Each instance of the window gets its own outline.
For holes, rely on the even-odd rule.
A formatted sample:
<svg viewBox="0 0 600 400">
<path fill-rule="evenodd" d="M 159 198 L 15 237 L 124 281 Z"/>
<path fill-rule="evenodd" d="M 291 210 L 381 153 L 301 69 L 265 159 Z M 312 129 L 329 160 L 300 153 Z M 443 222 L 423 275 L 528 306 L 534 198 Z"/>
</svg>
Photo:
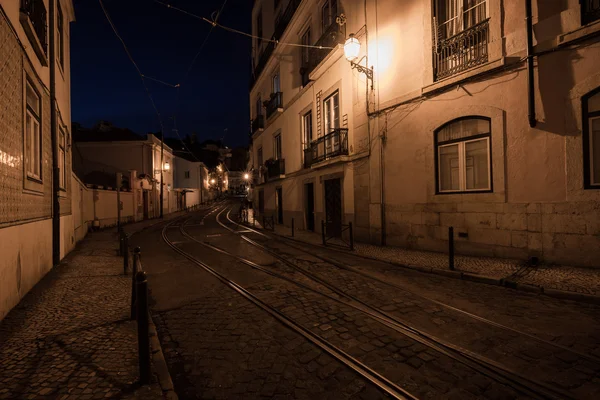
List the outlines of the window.
<svg viewBox="0 0 600 400">
<path fill-rule="evenodd" d="M 59 157 L 58 161 L 59 175 L 59 188 L 65 190 L 66 190 L 67 175 L 66 164 L 66 150 L 65 152 L 66 144 L 66 135 L 64 130 L 61 126 L 59 129 L 59 136 L 58 143 L 59 147 L 58 151 Z"/>
<path fill-rule="evenodd" d="M 258 165 L 261 166 L 263 165 L 263 151 L 262 147 L 261 147 L 257 149 L 257 157 Z"/>
<path fill-rule="evenodd" d="M 272 79 L 272 93 L 277 93 L 281 92 L 280 79 L 280 75 L 278 70 L 273 76 Z"/>
<path fill-rule="evenodd" d="M 441 79 L 481 64 L 488 62 L 487 42 L 488 44 L 489 27 L 487 15 L 487 0 L 434 0 L 434 17 L 433 21 L 434 31 L 434 67 L 435 79 Z"/>
<path fill-rule="evenodd" d="M 262 106 L 261 95 L 259 94 L 256 101 L 256 116 L 258 117 L 262 115 Z"/>
<path fill-rule="evenodd" d="M 340 127 L 339 108 L 339 93 L 335 91 L 335 93 L 324 100 L 324 112 L 325 134 L 331 133 L 329 132 Z"/>
<path fill-rule="evenodd" d="M 600 87 L 584 97 L 582 106 L 583 112 L 583 127 L 584 133 L 583 137 L 584 167 L 584 175 L 585 183 L 584 187 L 589 188 L 600 188 Z"/>
<path fill-rule="evenodd" d="M 312 111 L 308 111 L 307 113 L 302 116 L 302 130 L 303 136 L 302 138 L 305 149 L 309 147 L 313 139 L 313 133 L 312 135 L 313 130 L 312 125 Z"/>
<path fill-rule="evenodd" d="M 184 178 L 189 179 L 190 177 L 190 171 L 188 170 L 189 171 L 185 171 L 184 174 Z"/>
<path fill-rule="evenodd" d="M 437 193 L 455 192 L 492 191 L 491 178 L 491 161 L 490 144 L 491 132 L 489 119 L 477 117 L 470 117 L 453 121 L 443 126 L 435 132 Z"/>
<path fill-rule="evenodd" d="M 26 86 L 26 113 L 25 136 L 25 156 L 26 172 L 28 177 L 41 180 L 41 142 L 42 138 L 41 133 L 41 104 L 40 97 L 28 80 Z"/>
<path fill-rule="evenodd" d="M 282 149 L 281 138 L 281 134 L 277 134 L 274 138 L 274 150 L 273 152 L 275 161 L 276 160 L 278 160 L 282 158 Z"/>
<path fill-rule="evenodd" d="M 322 33 L 325 33 L 329 27 L 334 23 L 337 16 L 337 0 L 326 0 L 322 7 L 321 13 L 322 25 Z"/>
<path fill-rule="evenodd" d="M 309 46 L 312 44 L 311 41 L 311 32 L 309 27 L 304 33 L 302 36 L 301 40 L 301 44 L 304 46 Z M 301 47 L 301 61 L 303 66 L 308 64 L 309 60 L 309 47 Z"/>
<path fill-rule="evenodd" d="M 64 23 L 62 10 L 60 4 L 60 0 L 57 4 L 57 38 L 58 42 L 57 46 L 58 52 L 58 59 L 60 67 L 64 70 Z"/>
</svg>

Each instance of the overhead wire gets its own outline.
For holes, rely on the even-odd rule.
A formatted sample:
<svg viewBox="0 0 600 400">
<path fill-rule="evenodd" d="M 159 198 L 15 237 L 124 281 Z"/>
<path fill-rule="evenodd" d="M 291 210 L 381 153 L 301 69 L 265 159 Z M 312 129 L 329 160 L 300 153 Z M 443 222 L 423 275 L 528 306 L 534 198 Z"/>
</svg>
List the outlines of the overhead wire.
<svg viewBox="0 0 600 400">
<path fill-rule="evenodd" d="M 251 38 L 255 39 L 259 39 L 265 42 L 273 43 L 279 46 L 288 46 L 304 48 L 325 49 L 329 50 L 334 49 L 334 47 L 315 45 L 308 45 L 296 43 L 286 42 L 282 42 L 277 39 L 263 37 L 249 33 L 241 31 L 237 29 L 228 27 L 218 23 L 215 18 L 212 20 L 205 17 L 194 14 L 190 12 L 174 6 L 168 3 L 163 2 L 159 0 L 154 0 L 155 2 L 164 6 L 171 9 L 181 12 L 187 15 L 200 20 L 206 22 L 210 24 L 214 27 L 218 27 L 224 30 L 241 35 Z"/>
</svg>

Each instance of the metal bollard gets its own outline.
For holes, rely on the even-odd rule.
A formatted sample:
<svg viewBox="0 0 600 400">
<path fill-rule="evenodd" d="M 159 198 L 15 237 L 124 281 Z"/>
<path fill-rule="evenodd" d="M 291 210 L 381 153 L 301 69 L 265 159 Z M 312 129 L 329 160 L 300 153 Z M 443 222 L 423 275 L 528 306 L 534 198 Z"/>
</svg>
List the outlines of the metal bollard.
<svg viewBox="0 0 600 400">
<path fill-rule="evenodd" d="M 349 222 L 349 232 L 350 250 L 353 251 L 354 249 L 354 244 L 353 231 L 353 227 L 352 222 Z"/>
<path fill-rule="evenodd" d="M 124 234 L 123 243 L 124 241 L 123 247 L 124 245 L 123 258 L 123 267 L 124 275 L 128 275 L 127 274 L 129 259 L 128 238 L 127 234 Z"/>
<path fill-rule="evenodd" d="M 325 233 L 325 223 L 322 219 L 321 223 L 322 237 L 322 243 L 325 247 L 326 244 Z"/>
<path fill-rule="evenodd" d="M 140 260 L 140 247 L 135 247 L 133 256 L 132 275 L 132 280 L 131 303 L 131 314 L 130 319 L 135 321 L 136 317 L 136 289 L 135 278 L 138 271 L 138 264 Z"/>
<path fill-rule="evenodd" d="M 118 254 L 122 256 L 123 254 L 123 237 L 122 232 L 119 228 L 118 230 L 119 244 L 119 252 Z"/>
<path fill-rule="evenodd" d="M 136 276 L 137 296 L 137 321 L 138 343 L 138 352 L 140 383 L 143 384 L 149 384 L 151 375 L 150 372 L 150 355 L 149 332 L 148 303 L 148 294 L 146 274 L 144 271 L 138 271 Z"/>
<path fill-rule="evenodd" d="M 291 237 L 294 237 L 294 218 L 292 218 L 291 221 Z"/>
<path fill-rule="evenodd" d="M 454 240 L 453 227 L 449 227 L 448 230 L 449 251 L 449 269 L 453 271 L 455 270 L 454 263 Z"/>
</svg>

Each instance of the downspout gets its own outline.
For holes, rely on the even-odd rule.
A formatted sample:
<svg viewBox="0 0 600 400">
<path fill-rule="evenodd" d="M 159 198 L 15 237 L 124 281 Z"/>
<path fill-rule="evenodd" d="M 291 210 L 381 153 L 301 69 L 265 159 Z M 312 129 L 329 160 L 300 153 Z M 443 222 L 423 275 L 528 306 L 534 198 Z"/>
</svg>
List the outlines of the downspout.
<svg viewBox="0 0 600 400">
<path fill-rule="evenodd" d="M 527 73 L 528 95 L 528 119 L 530 127 L 535 127 L 537 122 L 536 119 L 534 86 L 533 38 L 532 17 L 532 0 L 526 0 L 526 24 L 527 46 Z"/>
<path fill-rule="evenodd" d="M 55 58 L 56 54 L 55 43 L 55 16 L 56 0 L 49 0 L 49 6 L 50 10 L 49 17 L 49 62 L 50 84 L 51 143 L 52 147 L 52 258 L 54 267 L 60 263 L 60 239 L 61 235 L 60 228 L 59 173 L 57 122 L 56 91 L 56 62 Z"/>
</svg>

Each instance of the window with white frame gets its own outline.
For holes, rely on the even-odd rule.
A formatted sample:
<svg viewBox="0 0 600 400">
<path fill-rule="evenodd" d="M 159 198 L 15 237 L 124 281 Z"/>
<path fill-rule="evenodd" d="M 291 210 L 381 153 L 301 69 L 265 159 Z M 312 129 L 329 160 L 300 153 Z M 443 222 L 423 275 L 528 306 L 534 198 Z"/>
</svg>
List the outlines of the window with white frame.
<svg viewBox="0 0 600 400">
<path fill-rule="evenodd" d="M 324 121 L 325 135 L 336 129 L 340 127 L 339 104 L 339 92 L 335 92 L 334 94 L 325 99 L 323 103 L 324 107 Z"/>
<path fill-rule="evenodd" d="M 274 138 L 274 148 L 273 153 L 275 161 L 276 160 L 278 160 L 282 158 L 282 149 L 281 134 L 277 134 Z"/>
<path fill-rule="evenodd" d="M 589 189 L 592 188 L 600 189 L 600 87 L 594 91 L 583 97 L 583 126 L 584 134 L 583 138 L 584 166 L 584 176 L 585 182 L 584 187 Z"/>
<path fill-rule="evenodd" d="M 436 169 L 437 192 L 442 193 L 492 191 L 491 172 L 491 137 L 490 120 L 482 117 L 466 117 L 447 123 L 435 132 Z"/>
<path fill-rule="evenodd" d="M 487 0 L 435 0 L 435 5 L 434 14 L 436 19 L 438 31 L 441 39 L 445 39 L 455 35 L 462 31 L 470 28 L 487 19 Z"/>
<path fill-rule="evenodd" d="M 66 190 L 67 175 L 66 166 L 66 136 L 64 128 L 60 126 L 59 131 L 59 138 L 58 143 L 59 147 L 58 151 L 59 185 L 60 189 Z"/>
<path fill-rule="evenodd" d="M 312 116 L 312 111 L 309 111 L 302 116 L 302 138 L 303 144 L 304 149 L 308 148 L 313 139 Z"/>
<path fill-rule="evenodd" d="M 25 163 L 27 176 L 34 179 L 41 180 L 41 143 L 42 139 L 41 130 L 41 97 L 27 79 L 26 86 L 26 112 L 25 135 Z"/>
</svg>

